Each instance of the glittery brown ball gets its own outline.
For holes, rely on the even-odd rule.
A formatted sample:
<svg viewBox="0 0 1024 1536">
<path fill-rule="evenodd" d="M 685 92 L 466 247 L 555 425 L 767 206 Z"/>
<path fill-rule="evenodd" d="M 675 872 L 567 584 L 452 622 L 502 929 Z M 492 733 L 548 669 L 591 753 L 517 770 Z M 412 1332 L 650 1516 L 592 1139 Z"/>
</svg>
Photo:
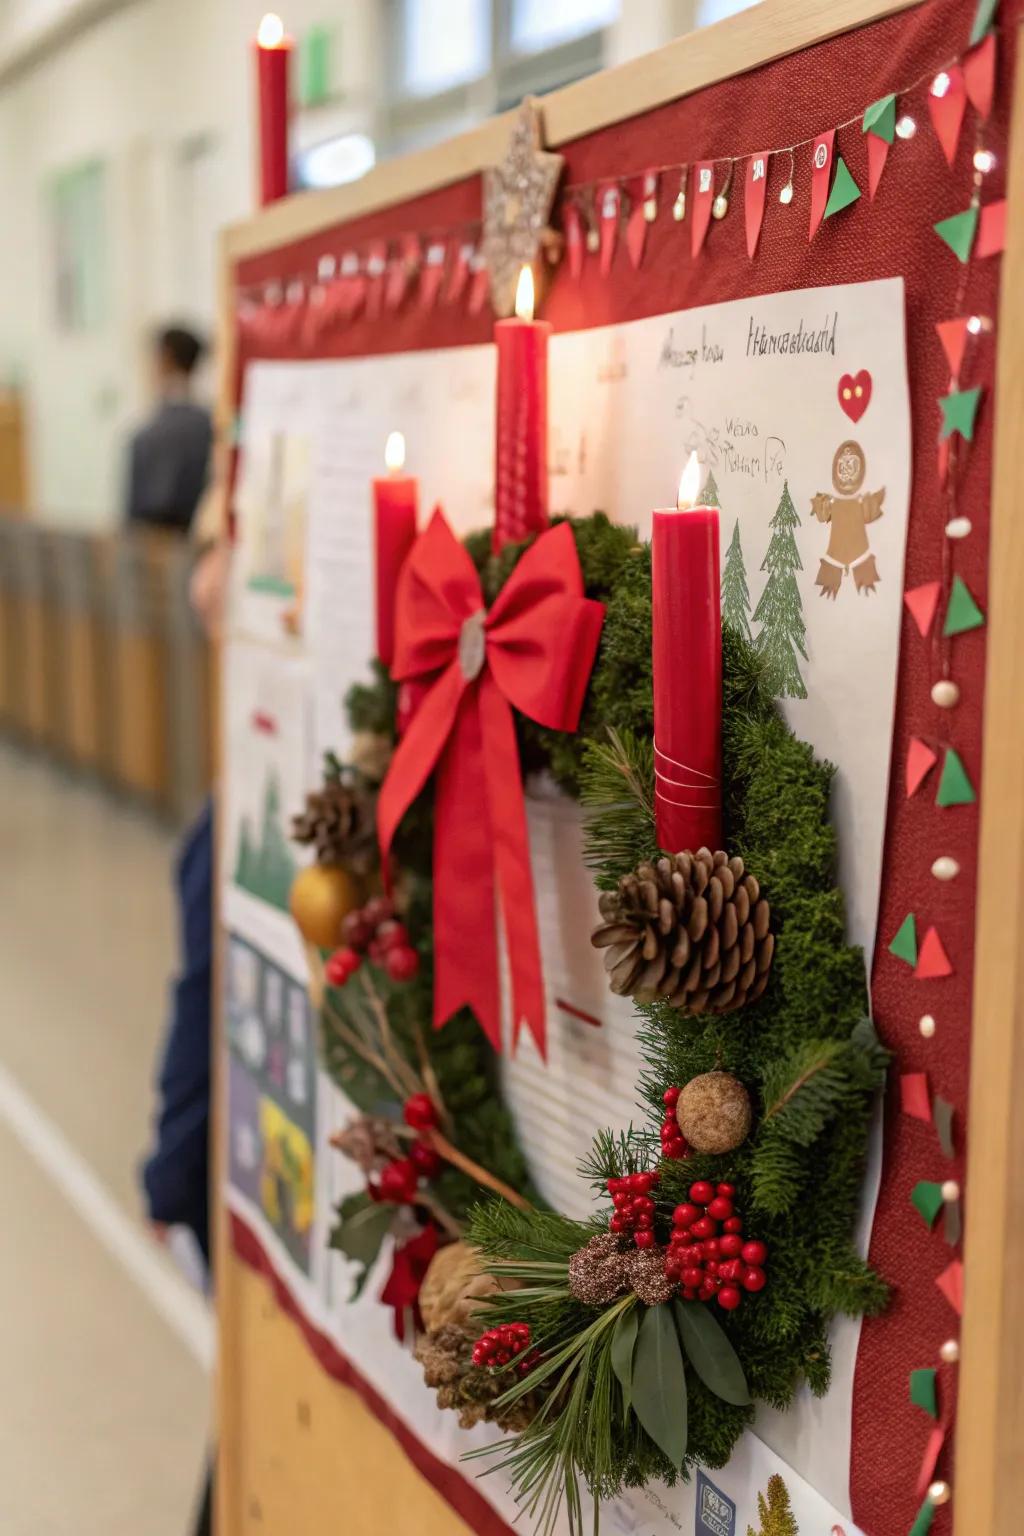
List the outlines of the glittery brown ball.
<svg viewBox="0 0 1024 1536">
<path fill-rule="evenodd" d="M 680 1130 L 691 1148 L 699 1153 L 721 1154 L 735 1149 L 745 1141 L 749 1133 L 752 1120 L 752 1109 L 747 1089 L 735 1078 L 724 1071 L 713 1071 L 694 1078 L 682 1089 L 676 1107 L 676 1115 Z"/>
<path fill-rule="evenodd" d="M 610 1232 L 597 1235 L 571 1256 L 568 1267 L 570 1292 L 578 1301 L 591 1306 L 604 1306 L 629 1289 L 628 1262 L 631 1256 L 623 1251 L 620 1239 Z"/>
<path fill-rule="evenodd" d="M 677 1289 L 677 1283 L 665 1275 L 665 1250 L 655 1247 L 638 1249 L 627 1256 L 630 1285 L 639 1300 L 650 1307 L 669 1301 Z"/>
</svg>

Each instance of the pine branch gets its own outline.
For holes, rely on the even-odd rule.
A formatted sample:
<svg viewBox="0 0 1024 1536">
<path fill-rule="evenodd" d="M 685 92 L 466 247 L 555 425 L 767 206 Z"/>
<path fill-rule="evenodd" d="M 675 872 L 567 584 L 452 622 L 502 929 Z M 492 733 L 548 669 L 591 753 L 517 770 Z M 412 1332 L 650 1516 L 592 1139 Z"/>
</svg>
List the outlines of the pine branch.
<svg viewBox="0 0 1024 1536">
<path fill-rule="evenodd" d="M 585 741 L 579 798 L 587 813 L 585 828 L 585 862 L 594 872 L 599 889 L 614 889 L 620 877 L 630 871 L 640 859 L 656 854 L 654 798 L 654 743 L 627 730 L 619 731 L 609 726 L 606 741 Z"/>
</svg>

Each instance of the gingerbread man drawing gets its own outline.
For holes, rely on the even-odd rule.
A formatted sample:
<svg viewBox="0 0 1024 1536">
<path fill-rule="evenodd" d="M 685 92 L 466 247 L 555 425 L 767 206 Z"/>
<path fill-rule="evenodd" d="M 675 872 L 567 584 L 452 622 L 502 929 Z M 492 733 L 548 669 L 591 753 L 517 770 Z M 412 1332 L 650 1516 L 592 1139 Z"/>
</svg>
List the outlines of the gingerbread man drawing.
<svg viewBox="0 0 1024 1536">
<path fill-rule="evenodd" d="M 857 592 L 872 592 L 880 579 L 874 556 L 870 550 L 867 526 L 881 517 L 885 490 L 861 492 L 866 472 L 865 454 L 859 444 L 851 439 L 840 444 L 834 456 L 832 470 L 833 487 L 838 494 L 818 493 L 812 498 L 812 514 L 821 522 L 830 524 L 829 542 L 825 556 L 821 560 L 816 582 L 823 596 L 835 600 L 844 575 L 852 573 Z"/>
</svg>

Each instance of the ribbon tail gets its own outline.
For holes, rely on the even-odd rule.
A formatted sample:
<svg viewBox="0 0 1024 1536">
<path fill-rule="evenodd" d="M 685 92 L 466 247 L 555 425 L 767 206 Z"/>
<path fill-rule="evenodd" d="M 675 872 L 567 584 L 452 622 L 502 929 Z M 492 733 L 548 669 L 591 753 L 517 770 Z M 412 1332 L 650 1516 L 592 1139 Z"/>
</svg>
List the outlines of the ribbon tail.
<svg viewBox="0 0 1024 1536">
<path fill-rule="evenodd" d="M 422 790 L 445 748 L 457 712 L 464 684 L 459 667 L 456 661 L 445 671 L 422 701 L 396 748 L 378 798 L 377 825 L 384 883 L 390 887 L 389 856 L 394 837 L 406 811 Z"/>
<path fill-rule="evenodd" d="M 476 687 L 464 692 L 450 738 L 438 770 L 434 835 L 434 923 L 435 957 L 434 1026 L 439 1029 L 461 1006 L 469 1005 L 496 1052 L 501 1050 L 501 1002 L 495 908 L 493 827 L 486 793 L 484 753 Z"/>
<path fill-rule="evenodd" d="M 479 714 L 482 737 L 487 800 L 512 988 L 513 1018 L 513 1050 L 517 1047 L 521 1028 L 530 1030 L 542 1059 L 546 1059 L 546 1004 L 530 855 L 529 833 L 512 712 L 508 702 L 489 673 L 480 681 Z"/>
</svg>

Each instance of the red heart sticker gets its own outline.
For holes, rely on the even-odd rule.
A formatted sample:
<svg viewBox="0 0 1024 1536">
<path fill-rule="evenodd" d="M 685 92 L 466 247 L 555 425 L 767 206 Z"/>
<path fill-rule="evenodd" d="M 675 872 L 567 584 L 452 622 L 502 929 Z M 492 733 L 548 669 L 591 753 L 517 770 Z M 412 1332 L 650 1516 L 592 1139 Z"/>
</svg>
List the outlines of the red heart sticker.
<svg viewBox="0 0 1024 1536">
<path fill-rule="evenodd" d="M 855 423 L 859 421 L 868 407 L 872 393 L 872 377 L 866 369 L 862 369 L 856 375 L 844 374 L 839 381 L 837 394 L 840 406 L 847 416 Z"/>
</svg>

